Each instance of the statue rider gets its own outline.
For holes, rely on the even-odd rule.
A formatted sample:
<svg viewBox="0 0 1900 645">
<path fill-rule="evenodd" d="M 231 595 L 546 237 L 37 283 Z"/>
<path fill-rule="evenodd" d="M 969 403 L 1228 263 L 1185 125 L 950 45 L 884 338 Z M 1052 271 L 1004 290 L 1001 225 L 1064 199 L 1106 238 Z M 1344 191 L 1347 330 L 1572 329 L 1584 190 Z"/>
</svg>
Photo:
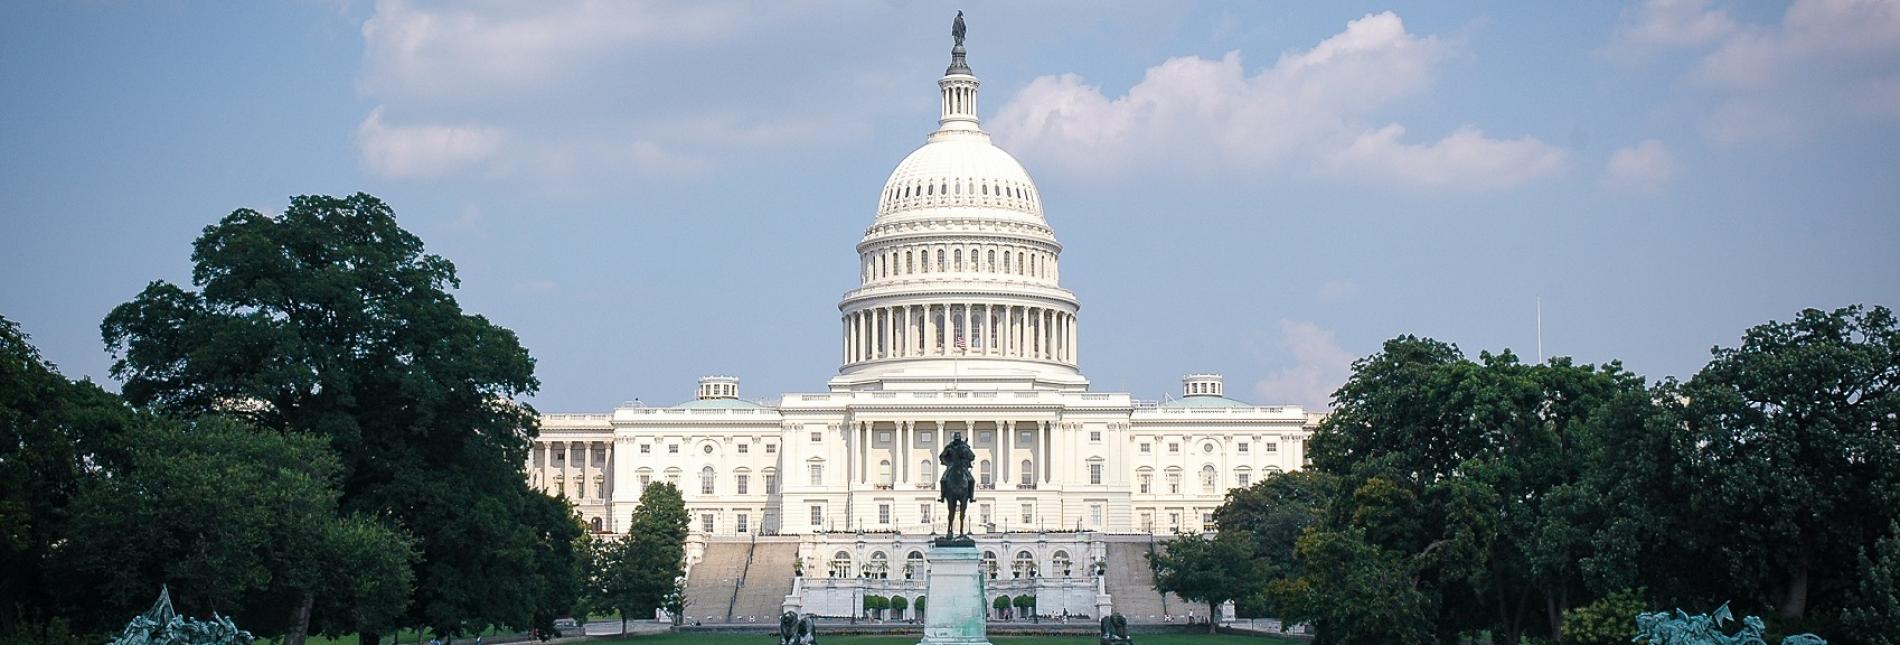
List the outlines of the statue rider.
<svg viewBox="0 0 1900 645">
<path fill-rule="evenodd" d="M 940 453 L 939 459 L 943 466 L 943 474 L 940 479 L 939 500 L 945 502 L 949 508 L 946 536 L 953 537 L 958 535 L 959 519 L 963 520 L 961 535 L 968 535 L 968 521 L 967 514 L 969 502 L 974 499 L 974 478 L 971 473 L 971 465 L 976 459 L 975 453 L 960 433 L 955 433 Z"/>
</svg>

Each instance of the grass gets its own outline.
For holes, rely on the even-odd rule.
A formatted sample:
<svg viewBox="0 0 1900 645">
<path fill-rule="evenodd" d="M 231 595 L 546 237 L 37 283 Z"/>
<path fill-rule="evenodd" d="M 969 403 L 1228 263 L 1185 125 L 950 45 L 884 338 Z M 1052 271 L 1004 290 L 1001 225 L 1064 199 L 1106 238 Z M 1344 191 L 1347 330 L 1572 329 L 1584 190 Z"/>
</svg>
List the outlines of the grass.
<svg viewBox="0 0 1900 645">
<path fill-rule="evenodd" d="M 665 633 L 609 641 L 602 639 L 590 642 L 605 645 L 609 643 L 631 645 L 765 645 L 773 642 L 777 635 L 757 634 L 681 634 Z M 1136 634 L 1132 635 L 1137 645 L 1289 645 L 1306 643 L 1299 640 L 1260 636 L 1190 634 Z M 1019 636 L 994 635 L 989 638 L 996 645 L 1095 645 L 1100 641 L 1097 636 L 1091 634 L 1070 636 Z M 826 645 L 916 645 L 919 635 L 824 635 L 821 627 L 820 642 Z"/>
</svg>

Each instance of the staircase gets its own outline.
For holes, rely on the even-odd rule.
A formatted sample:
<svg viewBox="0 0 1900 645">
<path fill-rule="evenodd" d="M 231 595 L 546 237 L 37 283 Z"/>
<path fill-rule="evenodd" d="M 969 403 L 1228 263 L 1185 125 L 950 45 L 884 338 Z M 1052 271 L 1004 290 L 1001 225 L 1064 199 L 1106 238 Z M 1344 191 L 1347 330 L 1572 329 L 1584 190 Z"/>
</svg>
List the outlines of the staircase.
<svg viewBox="0 0 1900 645">
<path fill-rule="evenodd" d="M 796 541 L 761 541 L 754 544 L 750 563 L 735 593 L 729 615 L 730 623 L 747 623 L 774 624 L 782 610 L 785 596 L 792 591 L 794 571 L 799 545 Z"/>
<path fill-rule="evenodd" d="M 711 541 L 706 544 L 700 561 L 694 565 L 688 573 L 685 588 L 686 607 L 682 610 L 687 624 L 697 621 L 704 623 L 729 623 L 729 613 L 733 605 L 734 592 L 744 572 L 751 543 L 744 541 Z"/>
<path fill-rule="evenodd" d="M 1163 595 L 1155 591 L 1153 572 L 1146 555 L 1156 546 L 1151 542 L 1110 542 L 1105 545 L 1108 570 L 1105 588 L 1111 599 L 1113 610 L 1122 613 L 1130 623 L 1162 623 L 1173 612 L 1184 612 L 1188 604 L 1173 594 Z"/>
</svg>

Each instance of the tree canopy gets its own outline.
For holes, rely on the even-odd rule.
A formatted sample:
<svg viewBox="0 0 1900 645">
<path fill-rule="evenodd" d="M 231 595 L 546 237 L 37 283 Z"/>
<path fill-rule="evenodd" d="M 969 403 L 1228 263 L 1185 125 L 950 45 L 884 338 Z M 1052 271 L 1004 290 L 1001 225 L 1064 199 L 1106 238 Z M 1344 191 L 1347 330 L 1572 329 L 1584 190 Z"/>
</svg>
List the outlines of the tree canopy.
<svg viewBox="0 0 1900 645">
<path fill-rule="evenodd" d="M 528 488 L 520 470 L 537 427 L 533 410 L 515 400 L 537 390 L 533 361 L 512 332 L 462 310 L 448 290 L 460 286 L 450 261 L 424 252 L 422 241 L 399 226 L 390 207 L 366 194 L 298 197 L 277 217 L 241 208 L 205 230 L 192 246 L 194 292 L 160 280 L 112 311 L 101 327 L 125 395 L 133 404 L 187 418 L 216 413 L 238 416 L 263 429 L 320 436 L 341 458 L 341 513 L 367 516 L 399 526 L 418 539 L 414 592 L 401 619 L 378 627 L 421 624 L 444 634 L 464 633 L 490 625 L 524 627 L 567 611 L 578 589 L 578 560 L 570 541 L 580 533 L 567 506 Z"/>
<path fill-rule="evenodd" d="M 1197 534 L 1181 534 L 1165 543 L 1162 548 L 1148 555 L 1155 574 L 1155 589 L 1163 593 L 1173 593 L 1185 599 L 1205 603 L 1209 608 L 1209 633 L 1214 633 L 1220 606 L 1242 595 L 1259 580 L 1260 563 L 1256 559 L 1255 537 L 1243 530 L 1221 530 L 1210 539 Z"/>
</svg>

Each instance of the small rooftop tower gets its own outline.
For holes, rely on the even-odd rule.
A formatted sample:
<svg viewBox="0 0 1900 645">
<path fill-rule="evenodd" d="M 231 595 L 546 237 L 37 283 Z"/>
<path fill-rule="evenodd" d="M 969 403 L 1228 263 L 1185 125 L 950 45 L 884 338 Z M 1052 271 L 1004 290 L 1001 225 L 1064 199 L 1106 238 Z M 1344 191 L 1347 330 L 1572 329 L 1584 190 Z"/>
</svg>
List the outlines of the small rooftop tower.
<svg viewBox="0 0 1900 645">
<path fill-rule="evenodd" d="M 720 399 L 737 399 L 739 378 L 730 376 L 703 376 L 698 381 L 697 400 Z"/>
<path fill-rule="evenodd" d="M 1190 374 L 1183 377 L 1183 396 L 1224 396 L 1223 389 L 1223 377 L 1218 374 Z"/>
</svg>

